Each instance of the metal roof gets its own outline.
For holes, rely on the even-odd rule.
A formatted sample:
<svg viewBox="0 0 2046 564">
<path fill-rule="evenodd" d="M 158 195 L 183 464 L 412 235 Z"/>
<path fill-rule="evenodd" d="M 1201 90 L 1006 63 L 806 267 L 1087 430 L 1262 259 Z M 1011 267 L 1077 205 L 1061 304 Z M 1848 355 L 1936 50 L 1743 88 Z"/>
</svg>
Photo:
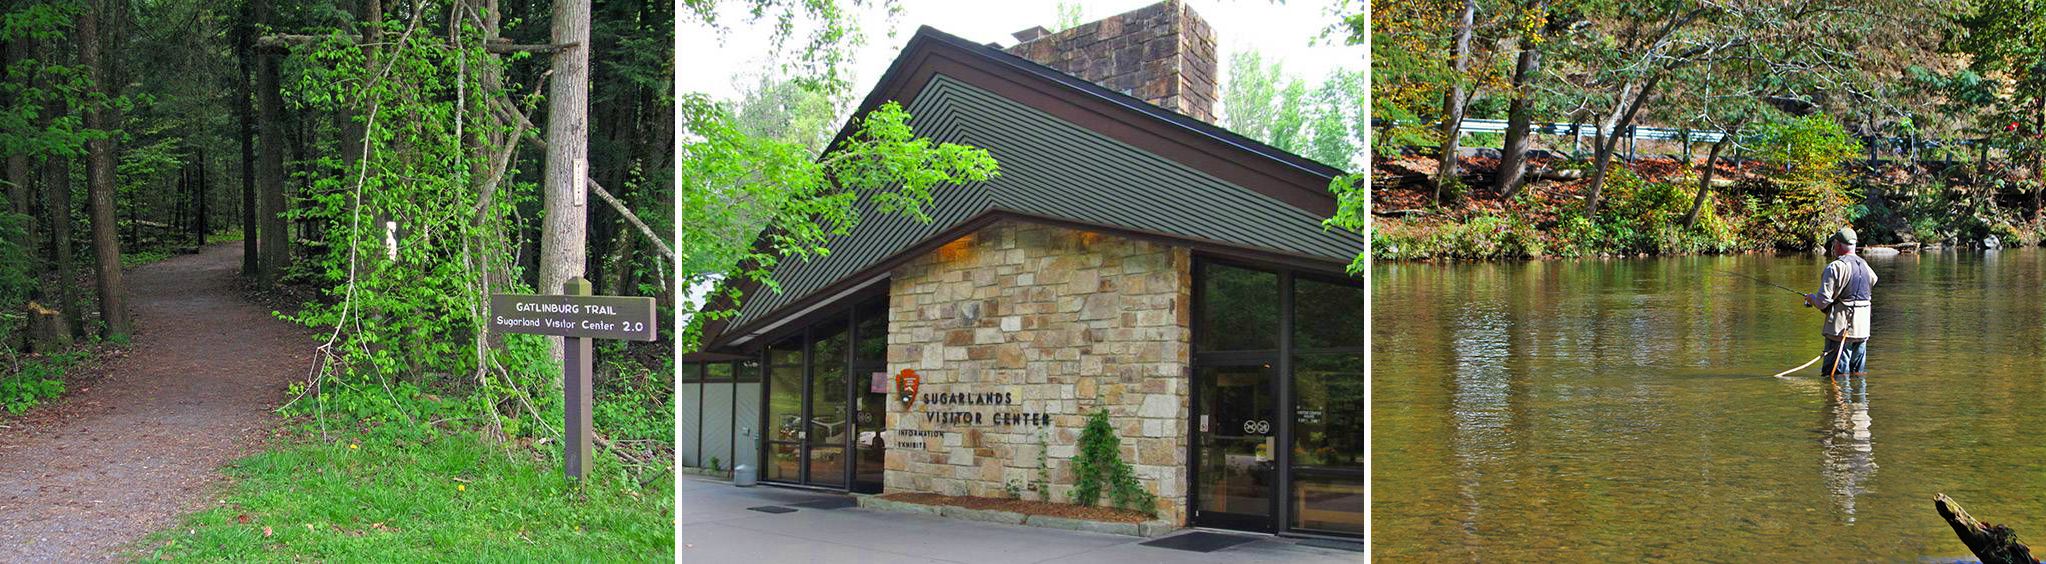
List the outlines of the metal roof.
<svg viewBox="0 0 2046 564">
<path fill-rule="evenodd" d="M 808 261 L 788 260 L 773 269 L 783 291 L 747 297 L 731 327 L 748 328 L 827 286 L 872 267 L 958 224 L 992 210 L 1148 233 L 1265 253 L 1345 263 L 1364 246 L 1360 234 L 1323 230 L 1320 217 L 1245 186 L 1241 186 L 946 75 L 935 73 L 906 107 L 916 132 L 937 141 L 967 144 L 987 149 L 999 164 L 999 176 L 982 184 L 936 187 L 928 224 L 897 215 L 873 213 L 869 202 L 862 201 L 862 221 L 845 236 L 830 241 L 831 255 Z"/>
</svg>

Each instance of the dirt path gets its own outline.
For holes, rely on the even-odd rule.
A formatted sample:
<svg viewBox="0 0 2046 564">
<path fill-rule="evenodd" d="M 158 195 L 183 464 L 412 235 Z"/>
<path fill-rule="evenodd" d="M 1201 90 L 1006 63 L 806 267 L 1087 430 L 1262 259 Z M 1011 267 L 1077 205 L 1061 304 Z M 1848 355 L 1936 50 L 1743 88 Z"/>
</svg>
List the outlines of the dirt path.
<svg viewBox="0 0 2046 564">
<path fill-rule="evenodd" d="M 228 244 L 131 270 L 128 274 L 136 331 L 128 353 L 105 364 L 102 375 L 53 405 L 33 411 L 27 418 L 6 421 L 0 432 L 0 562 L 67 562 L 111 560 L 117 551 L 146 534 L 173 525 L 181 515 L 206 505 L 222 475 L 217 468 L 258 446 L 266 430 L 279 419 L 268 412 L 283 399 L 283 388 L 309 368 L 312 349 L 303 329 L 269 315 L 271 309 L 252 302 L 233 286 L 241 255 L 240 244 Z"/>
</svg>

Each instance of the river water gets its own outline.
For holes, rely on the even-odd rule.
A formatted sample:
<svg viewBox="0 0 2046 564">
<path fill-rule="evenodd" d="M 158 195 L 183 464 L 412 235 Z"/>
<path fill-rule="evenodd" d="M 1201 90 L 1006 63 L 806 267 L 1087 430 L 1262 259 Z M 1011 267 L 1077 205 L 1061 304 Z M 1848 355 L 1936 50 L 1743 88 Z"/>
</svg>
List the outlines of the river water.
<svg viewBox="0 0 2046 564">
<path fill-rule="evenodd" d="M 2024 538 L 2046 538 L 2046 346 L 2046 252 L 2023 250 L 1934 252 L 1869 259 L 1879 277 L 1867 376 L 1836 387 L 1815 366 L 1781 380 L 1770 376 L 1817 356 L 1821 318 L 1792 293 L 1717 271 L 1729 269 L 1810 293 L 1826 260 L 1815 255 L 1696 257 L 1454 264 L 1379 263 L 1373 267 L 1371 540 L 1374 558 L 1444 560 L 1893 561 L 1970 556 L 1932 507 L 1935 493 L 1948 493 L 1981 520 L 2010 524 Z"/>
</svg>

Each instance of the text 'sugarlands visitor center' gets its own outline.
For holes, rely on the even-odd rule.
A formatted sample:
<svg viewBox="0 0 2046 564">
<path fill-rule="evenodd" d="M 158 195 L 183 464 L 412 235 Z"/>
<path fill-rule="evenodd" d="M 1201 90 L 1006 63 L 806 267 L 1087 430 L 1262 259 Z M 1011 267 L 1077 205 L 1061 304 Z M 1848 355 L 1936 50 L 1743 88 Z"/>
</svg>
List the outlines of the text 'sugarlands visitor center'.
<svg viewBox="0 0 2046 564">
<path fill-rule="evenodd" d="M 1044 461 L 1051 501 L 1070 502 L 1076 444 L 1090 414 L 1104 409 L 1142 486 L 1157 496 L 1156 518 L 1170 525 L 1357 537 L 1364 527 L 1362 289 L 1342 268 L 1364 245 L 1359 235 L 1322 228 L 1337 205 L 1327 186 L 1340 171 L 1212 126 L 1217 83 L 1213 33 L 1205 21 L 1177 2 L 1167 2 L 1056 33 L 1027 30 L 1005 51 L 926 28 L 920 29 L 860 108 L 863 112 L 891 99 L 905 105 L 919 134 L 988 149 L 1000 164 L 1000 176 L 982 185 L 938 188 L 929 223 L 872 212 L 823 259 L 786 261 L 775 270 L 782 292 L 749 289 L 737 316 L 706 328 L 703 350 L 687 356 L 682 387 L 683 463 L 702 468 L 757 467 L 762 481 L 872 493 L 921 492 L 955 496 L 1010 497 L 1016 483 L 1036 487 Z"/>
</svg>

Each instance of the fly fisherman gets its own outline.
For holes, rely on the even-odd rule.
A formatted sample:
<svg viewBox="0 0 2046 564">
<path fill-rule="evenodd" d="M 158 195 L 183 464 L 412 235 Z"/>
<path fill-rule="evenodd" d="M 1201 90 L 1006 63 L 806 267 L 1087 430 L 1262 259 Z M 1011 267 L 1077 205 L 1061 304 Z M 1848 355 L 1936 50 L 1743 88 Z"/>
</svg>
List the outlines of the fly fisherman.
<svg viewBox="0 0 2046 564">
<path fill-rule="evenodd" d="M 1819 292 L 1805 295 L 1805 305 L 1819 309 L 1827 316 L 1821 330 L 1825 341 L 1822 369 L 1828 376 L 1865 374 L 1866 340 L 1869 336 L 1871 324 L 1872 288 L 1877 282 L 1877 276 L 1863 259 L 1855 254 L 1856 235 L 1851 227 L 1843 227 L 1828 239 L 1828 254 L 1835 258 L 1826 267 L 1821 275 Z"/>
</svg>

